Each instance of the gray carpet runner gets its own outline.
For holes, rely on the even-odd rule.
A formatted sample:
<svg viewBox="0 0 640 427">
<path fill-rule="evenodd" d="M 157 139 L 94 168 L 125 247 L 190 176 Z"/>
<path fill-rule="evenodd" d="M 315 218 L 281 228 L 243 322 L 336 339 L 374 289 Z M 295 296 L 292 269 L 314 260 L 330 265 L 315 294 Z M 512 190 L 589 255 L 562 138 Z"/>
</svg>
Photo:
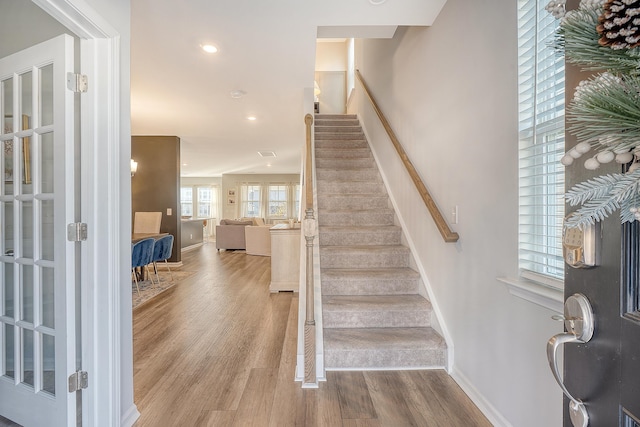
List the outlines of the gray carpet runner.
<svg viewBox="0 0 640 427">
<path fill-rule="evenodd" d="M 418 294 L 419 274 L 410 268 L 412 256 L 408 247 L 402 245 L 402 229 L 394 223 L 395 215 L 368 144 L 356 117 L 352 115 L 315 115 L 315 133 L 320 259 L 323 301 L 324 353 L 326 369 L 404 369 L 445 366 L 446 346 L 444 340 L 430 325 L 432 307 L 429 301 Z"/>
</svg>

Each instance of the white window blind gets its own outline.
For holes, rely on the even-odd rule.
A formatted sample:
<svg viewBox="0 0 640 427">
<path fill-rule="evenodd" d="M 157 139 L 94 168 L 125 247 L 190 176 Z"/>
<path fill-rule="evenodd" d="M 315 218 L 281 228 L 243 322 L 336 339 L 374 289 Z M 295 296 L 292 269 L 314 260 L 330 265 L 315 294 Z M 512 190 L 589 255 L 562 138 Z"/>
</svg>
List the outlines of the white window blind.
<svg viewBox="0 0 640 427">
<path fill-rule="evenodd" d="M 287 218 L 288 196 L 288 186 L 284 184 L 270 184 L 268 187 L 268 218 L 273 218 L 280 219 Z"/>
<path fill-rule="evenodd" d="M 564 153 L 564 58 L 550 46 L 559 22 L 543 9 L 548 1 L 518 0 L 519 132 L 519 266 L 523 275 L 531 272 L 562 280 L 564 264 L 562 258 L 561 238 L 564 213 L 564 168 L 559 161 Z"/>
<path fill-rule="evenodd" d="M 187 217 L 191 217 L 193 214 L 193 187 L 181 187 L 181 215 Z"/>
<path fill-rule="evenodd" d="M 241 213 L 242 217 L 263 217 L 261 202 L 262 197 L 261 192 L 261 185 L 256 183 L 243 183 L 241 186 Z"/>
</svg>

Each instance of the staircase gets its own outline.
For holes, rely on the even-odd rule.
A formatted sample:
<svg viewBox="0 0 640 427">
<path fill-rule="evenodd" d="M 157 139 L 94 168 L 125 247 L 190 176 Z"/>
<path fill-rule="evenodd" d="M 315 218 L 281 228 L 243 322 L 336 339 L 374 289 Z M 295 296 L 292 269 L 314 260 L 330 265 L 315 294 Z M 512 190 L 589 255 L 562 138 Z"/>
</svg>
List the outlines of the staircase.
<svg viewBox="0 0 640 427">
<path fill-rule="evenodd" d="M 430 326 L 431 306 L 429 301 L 418 294 L 419 274 L 410 267 L 412 256 L 408 247 L 402 245 L 402 229 L 394 224 L 394 213 L 377 167 L 356 116 L 350 115 L 315 115 L 315 144 L 320 254 L 323 308 L 324 346 L 324 364 L 327 369 L 404 369 L 445 366 L 446 345 L 442 337 Z"/>
</svg>

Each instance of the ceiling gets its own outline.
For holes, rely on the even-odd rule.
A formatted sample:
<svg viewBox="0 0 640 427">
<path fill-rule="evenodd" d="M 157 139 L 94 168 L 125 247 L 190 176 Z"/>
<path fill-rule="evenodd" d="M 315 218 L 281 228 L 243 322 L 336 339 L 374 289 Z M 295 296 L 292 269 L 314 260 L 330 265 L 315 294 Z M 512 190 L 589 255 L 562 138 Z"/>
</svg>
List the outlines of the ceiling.
<svg viewBox="0 0 640 427">
<path fill-rule="evenodd" d="M 388 37 L 398 25 L 431 25 L 446 0 L 391 0 L 378 4 L 381 0 L 287 0 L 267 1 L 245 0 L 132 0 L 131 5 L 131 115 L 133 135 L 174 135 L 181 138 L 182 177 L 209 177 L 232 173 L 299 173 L 304 135 L 304 92 L 313 89 L 316 39 L 324 36 L 334 40 L 349 37 Z M 219 49 L 215 54 L 205 53 L 200 47 L 211 43 Z M 274 151 L 277 157 L 262 158 L 257 151 Z M 230 93 L 236 89 L 245 92 L 244 96 L 235 99 Z"/>
<path fill-rule="evenodd" d="M 232 173 L 299 173 L 304 135 L 304 92 L 313 93 L 316 40 L 343 42 L 347 38 L 391 38 L 397 26 L 427 26 L 432 24 L 446 0 L 181 0 L 131 0 L 131 122 L 133 135 L 168 135 L 181 137 L 182 175 L 186 177 L 214 177 Z M 0 58 L 67 31 L 64 27 L 32 3 L 22 0 L 0 0 Z M 206 54 L 199 46 L 210 42 L 220 50 L 214 54 Z M 277 157 L 260 157 L 257 151 L 274 151 Z M 246 94 L 240 98 L 231 97 L 232 90 L 243 90 Z M 255 116 L 255 121 L 246 120 L 249 115 Z M 39 22 L 35 27 L 25 23 Z"/>
</svg>

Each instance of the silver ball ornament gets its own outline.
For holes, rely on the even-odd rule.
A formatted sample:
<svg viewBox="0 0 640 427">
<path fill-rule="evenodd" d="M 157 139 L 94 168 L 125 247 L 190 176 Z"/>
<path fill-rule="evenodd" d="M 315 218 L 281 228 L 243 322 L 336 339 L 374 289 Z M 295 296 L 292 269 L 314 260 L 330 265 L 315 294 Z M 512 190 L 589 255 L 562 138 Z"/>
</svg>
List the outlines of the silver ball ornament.
<svg viewBox="0 0 640 427">
<path fill-rule="evenodd" d="M 574 147 L 579 153 L 584 154 L 588 152 L 591 149 L 591 145 L 589 143 L 585 142 L 581 142 Z"/>
<path fill-rule="evenodd" d="M 614 160 L 615 156 L 613 152 L 606 150 L 601 152 L 596 155 L 597 160 L 602 164 L 605 164 L 610 162 Z"/>
<path fill-rule="evenodd" d="M 600 164 L 596 158 L 589 158 L 591 159 L 587 159 L 584 164 L 584 167 L 589 170 L 595 170 L 599 168 Z"/>
<path fill-rule="evenodd" d="M 561 162 L 564 166 L 568 166 L 570 165 L 574 162 L 574 158 L 571 156 L 567 154 L 566 154 L 561 158 Z"/>
<path fill-rule="evenodd" d="M 624 164 L 628 163 L 633 160 L 633 154 L 629 152 L 624 152 L 626 153 L 620 153 L 616 155 L 616 162 L 620 164 Z"/>
<path fill-rule="evenodd" d="M 579 158 L 583 155 L 574 148 L 572 148 L 567 154 L 574 158 L 575 159 Z"/>
</svg>

